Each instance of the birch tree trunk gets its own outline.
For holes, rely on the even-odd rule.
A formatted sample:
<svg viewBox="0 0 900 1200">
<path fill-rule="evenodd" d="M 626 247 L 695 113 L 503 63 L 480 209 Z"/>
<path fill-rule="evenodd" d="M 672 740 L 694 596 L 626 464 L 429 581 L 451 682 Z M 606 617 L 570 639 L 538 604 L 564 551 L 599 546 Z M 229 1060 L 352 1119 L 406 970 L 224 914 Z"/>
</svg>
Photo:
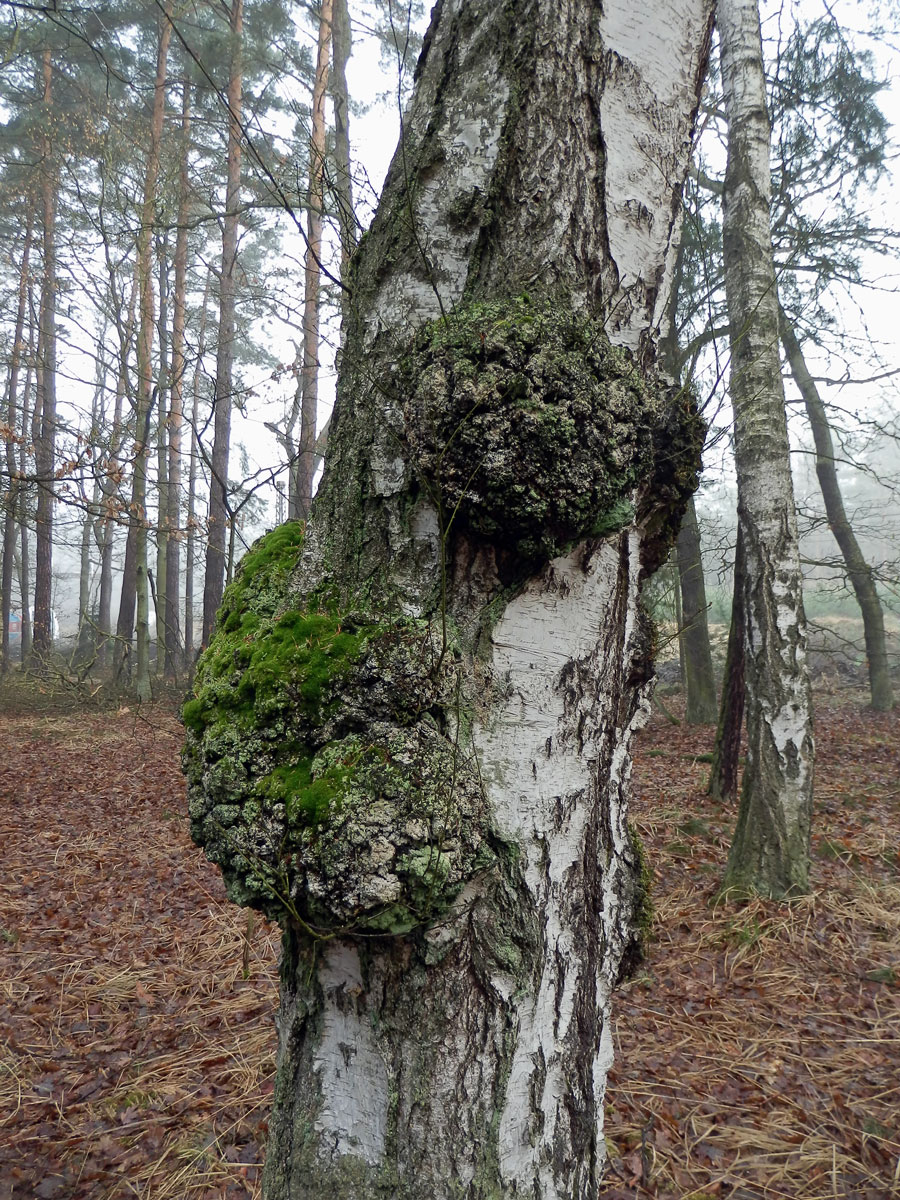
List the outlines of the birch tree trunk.
<svg viewBox="0 0 900 1200">
<path fill-rule="evenodd" d="M 353 292 L 325 475 L 306 528 L 287 524 L 252 549 L 223 603 L 221 627 L 199 665 L 195 695 L 184 710 L 193 834 L 222 867 L 231 896 L 278 916 L 284 927 L 278 1070 L 264 1184 L 266 1200 L 596 1199 L 603 1160 L 603 1093 L 612 1054 L 609 995 L 634 953 L 640 857 L 625 822 L 630 737 L 646 716 L 650 635 L 639 601 L 641 581 L 666 555 L 695 482 L 703 430 L 692 407 L 654 372 L 655 340 L 666 304 L 680 195 L 712 16 L 707 0 L 656 4 L 446 1 L 434 10 L 401 140 L 375 220 L 350 269 Z"/>
<path fill-rule="evenodd" d="M 748 751 L 737 825 L 726 871 L 725 886 L 780 897 L 806 891 L 808 884 L 813 752 L 810 690 L 806 658 L 806 630 L 779 349 L 778 306 L 770 227 L 770 141 L 757 0 L 719 0 L 717 11 L 729 144 L 723 199 L 723 245 L 727 305 L 731 332 L 731 389 L 735 418 L 735 455 L 738 486 L 738 513 L 745 557 L 745 666 Z"/>
<path fill-rule="evenodd" d="M 219 277 L 219 318 L 215 388 L 213 400 L 214 418 L 214 436 L 210 467 L 209 523 L 203 600 L 203 646 L 208 644 L 223 592 L 225 569 L 225 537 L 228 518 L 228 479 L 233 381 L 235 326 L 235 277 L 240 209 L 243 24 L 243 0 L 230 0 L 230 34 L 231 56 L 227 91 L 228 117 L 226 191 L 223 231 L 221 271 Z"/>
<path fill-rule="evenodd" d="M 788 318 L 782 308 L 779 313 L 781 337 L 794 380 L 803 398 L 816 449 L 816 468 L 828 522 L 843 557 L 848 578 L 854 590 L 863 621 L 872 708 L 878 711 L 890 711 L 893 706 L 893 691 L 885 637 L 883 610 L 871 568 L 866 561 L 846 513 L 836 468 L 833 441 L 827 414 L 815 383 L 807 367 L 800 343 Z"/>
</svg>

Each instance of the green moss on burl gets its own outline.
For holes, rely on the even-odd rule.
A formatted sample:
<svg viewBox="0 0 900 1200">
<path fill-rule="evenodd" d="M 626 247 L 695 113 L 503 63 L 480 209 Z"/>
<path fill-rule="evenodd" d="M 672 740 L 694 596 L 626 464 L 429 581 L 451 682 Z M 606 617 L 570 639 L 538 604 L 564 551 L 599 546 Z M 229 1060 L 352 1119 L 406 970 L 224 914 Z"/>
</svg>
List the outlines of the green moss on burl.
<svg viewBox="0 0 900 1200">
<path fill-rule="evenodd" d="M 628 830 L 631 849 L 637 865 L 637 881 L 635 901 L 635 923 L 645 946 L 648 944 L 653 925 L 655 913 L 652 897 L 653 883 L 653 875 L 643 842 L 635 826 L 629 822 Z"/>
<path fill-rule="evenodd" d="M 199 663 L 194 695 L 183 707 L 186 736 L 184 767 L 188 780 L 192 836 L 221 867 L 230 897 L 281 919 L 291 917 L 323 929 L 401 933 L 445 910 L 476 865 L 481 847 L 483 797 L 477 770 L 470 756 L 445 731 L 454 684 L 454 658 L 428 622 L 409 618 L 303 608 L 291 591 L 290 576 L 301 546 L 297 527 L 279 529 L 254 545 L 226 593 L 215 635 Z"/>
<path fill-rule="evenodd" d="M 641 565 L 646 574 L 652 574 L 661 566 L 675 542 L 689 499 L 697 489 L 701 467 L 701 458 L 707 427 L 699 411 L 698 397 L 694 388 L 687 385 L 670 389 L 652 433 L 652 468 L 640 491 L 637 503 L 636 518 L 643 531 L 641 547 Z"/>
<path fill-rule="evenodd" d="M 400 366 L 399 381 L 411 458 L 421 482 L 442 508 L 445 523 L 457 522 L 484 538 L 495 539 L 529 559 L 555 556 L 580 539 L 612 533 L 631 521 L 631 492 L 649 470 L 652 459 L 651 432 L 659 406 L 660 385 L 637 368 L 628 350 L 612 346 L 599 321 L 558 303 L 533 304 L 526 296 L 511 300 L 468 305 L 422 327 Z"/>
<path fill-rule="evenodd" d="M 655 913 L 652 897 L 653 883 L 653 874 L 642 839 L 633 824 L 629 822 L 627 827 L 628 845 L 625 860 L 632 870 L 630 904 L 632 917 L 630 926 L 633 931 L 630 942 L 625 948 L 619 968 L 617 983 L 632 977 L 648 955 Z"/>
</svg>

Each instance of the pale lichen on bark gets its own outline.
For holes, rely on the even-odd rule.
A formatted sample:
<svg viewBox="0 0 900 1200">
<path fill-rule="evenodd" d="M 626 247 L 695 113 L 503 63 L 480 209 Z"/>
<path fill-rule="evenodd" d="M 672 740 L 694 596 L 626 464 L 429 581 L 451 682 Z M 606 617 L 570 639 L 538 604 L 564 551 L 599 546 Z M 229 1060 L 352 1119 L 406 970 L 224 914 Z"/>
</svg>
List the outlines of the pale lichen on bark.
<svg viewBox="0 0 900 1200">
<path fill-rule="evenodd" d="M 277 1085 L 264 1185 L 267 1200 L 595 1198 L 603 1159 L 602 1097 L 611 1056 L 608 998 L 634 947 L 642 864 L 626 822 L 630 738 L 645 714 L 651 637 L 639 603 L 640 584 L 674 537 L 679 511 L 696 482 L 700 428 L 689 396 L 671 391 L 654 371 L 655 328 L 711 17 L 708 0 L 679 2 L 678 54 L 641 59 L 636 42 L 614 38 L 632 8 L 617 0 L 602 5 L 444 0 L 435 10 L 398 152 L 375 220 L 353 263 L 351 305 L 326 472 L 298 559 L 262 632 L 326 614 L 316 646 L 340 668 L 322 671 L 318 724 L 289 702 L 309 675 L 304 641 L 275 701 L 275 725 L 246 718 L 251 751 L 271 775 L 285 738 L 304 745 L 303 808 L 268 815 L 282 822 L 282 840 L 269 838 L 287 890 L 251 900 L 280 913 L 285 929 Z M 191 710 L 192 800 L 202 840 L 221 776 L 205 756 L 220 712 Z M 606 120 L 619 137 L 628 111 L 628 137 L 669 164 L 648 192 L 636 170 L 607 179 Z M 248 648 L 221 642 L 200 673 L 216 704 L 257 668 L 227 661 Z M 610 255 L 609 222 L 652 204 L 653 248 L 623 235 Z M 402 682 L 403 644 L 421 646 L 423 668 Z M 395 781 L 398 774 L 422 780 L 411 801 Z M 375 760 L 346 754 L 346 741 L 375 748 Z M 659 101 L 646 115 L 628 106 L 651 92 Z M 258 779 L 247 769 L 235 785 L 252 793 Z"/>
</svg>

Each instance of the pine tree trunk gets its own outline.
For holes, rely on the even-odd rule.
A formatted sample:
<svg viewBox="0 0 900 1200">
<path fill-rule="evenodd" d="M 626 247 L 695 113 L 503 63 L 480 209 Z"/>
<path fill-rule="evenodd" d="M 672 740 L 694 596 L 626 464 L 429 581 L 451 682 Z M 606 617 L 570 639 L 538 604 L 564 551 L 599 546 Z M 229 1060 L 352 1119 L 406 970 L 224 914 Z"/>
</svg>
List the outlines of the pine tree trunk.
<svg viewBox="0 0 900 1200">
<path fill-rule="evenodd" d="M 20 528 L 20 552 L 17 565 L 18 569 L 21 603 L 22 632 L 21 653 L 21 664 L 26 664 L 30 659 L 32 643 L 32 632 L 30 586 L 30 557 L 27 518 L 27 513 L 23 512 Z"/>
<path fill-rule="evenodd" d="M 198 471 L 200 462 L 200 449 L 198 439 L 200 404 L 200 380 L 203 361 L 206 350 L 206 336 L 207 314 L 210 285 L 210 276 L 208 272 L 206 280 L 200 314 L 197 355 L 193 374 L 192 389 L 192 405 L 186 523 L 187 527 L 185 574 L 185 595 L 184 640 L 185 662 L 190 670 L 194 656 L 194 588 L 196 525 L 196 499 Z"/>
<path fill-rule="evenodd" d="M 30 597 L 28 524 L 28 490 L 23 486 L 19 491 L 19 510 L 20 552 L 16 564 L 19 582 L 22 631 L 20 661 L 23 665 L 30 660 L 32 633 Z M 35 334 L 33 317 L 29 323 L 28 365 L 22 395 L 22 431 L 29 429 L 29 399 L 32 389 L 32 378 L 36 370 L 37 360 L 34 343 Z M 19 450 L 19 473 L 22 480 L 26 479 L 28 472 L 28 458 L 27 443 L 24 438 Z M 33 312 L 33 298 L 29 284 L 29 311 Z"/>
<path fill-rule="evenodd" d="M 157 675 L 163 670 L 165 631 L 164 601 L 166 590 L 166 547 L 169 522 L 168 507 L 169 491 L 168 487 L 169 431 L 167 403 L 171 387 L 168 356 L 168 322 L 169 288 L 168 239 L 165 231 L 157 247 L 159 306 L 157 325 L 159 352 L 157 411 L 157 467 L 156 494 L 157 498 L 155 600 L 154 607 Z"/>
<path fill-rule="evenodd" d="M 294 870 L 281 859 L 283 825 L 303 788 L 261 815 L 266 786 L 282 786 L 255 756 L 270 737 L 283 749 L 292 733 L 264 724 L 248 744 L 234 725 L 217 748 L 206 705 L 219 705 L 215 664 L 241 634 L 233 591 L 224 628 L 199 669 L 197 699 L 185 709 L 194 832 L 223 863 L 232 892 L 280 914 L 285 926 L 278 1071 L 264 1182 L 266 1200 L 489 1200 L 596 1200 L 603 1157 L 603 1092 L 612 1053 L 609 996 L 634 946 L 638 858 L 625 818 L 631 732 L 646 718 L 649 636 L 638 602 L 641 582 L 671 547 L 699 462 L 700 425 L 653 372 L 655 331 L 665 312 L 677 212 L 712 15 L 706 0 L 676 0 L 664 25 L 619 0 L 602 6 L 445 0 L 434 12 L 403 134 L 372 229 L 358 250 L 329 456 L 283 619 L 321 630 L 335 607 L 343 640 L 361 623 L 387 657 L 382 669 L 332 685 L 383 788 L 423 798 L 429 816 L 410 823 L 384 792 L 375 804 L 384 823 L 367 833 L 351 821 L 352 786 L 323 818 L 310 849 L 331 847 L 310 871 L 347 873 L 343 884 L 304 882 L 303 870 L 269 889 L 267 871 Z M 617 427 L 596 444 L 615 450 L 618 466 L 587 453 L 583 483 L 591 497 L 600 472 L 616 487 L 576 523 L 555 529 L 558 496 L 582 497 L 582 479 L 568 455 L 539 452 L 523 431 L 550 405 L 548 437 L 581 438 L 554 381 L 595 354 L 606 356 L 590 373 L 605 399 L 582 418 L 605 423 L 620 400 L 609 379 L 627 363 L 635 381 Z M 488 409 L 466 400 L 505 372 Z M 443 338 L 461 339 L 459 360 L 437 358 Z M 423 893 L 398 880 L 421 864 Z M 417 708 L 405 725 L 396 714 L 405 694 Z M 515 493 L 523 508 L 514 520 L 505 501 Z M 238 832 L 218 841 L 222 819 Z"/>
<path fill-rule="evenodd" d="M 711 797 L 721 802 L 734 803 L 738 797 L 738 779 L 745 696 L 745 629 L 744 606 L 745 570 L 741 530 L 739 526 L 735 551 L 732 610 L 724 669 L 717 731 L 707 792 Z"/>
<path fill-rule="evenodd" d="M 731 332 L 731 388 L 735 417 L 735 456 L 738 487 L 738 512 L 746 558 L 745 605 L 745 656 L 748 751 L 737 825 L 726 871 L 725 886 L 780 898 L 805 891 L 808 885 L 813 753 L 811 702 L 806 656 L 806 630 L 779 349 L 777 294 L 770 229 L 770 141 L 757 0 L 719 0 L 717 12 L 729 145 L 723 199 L 723 243 L 727 305 Z"/>
<path fill-rule="evenodd" d="M 890 711 L 893 706 L 893 691 L 885 637 L 883 611 L 871 568 L 866 561 L 846 513 L 836 469 L 833 441 L 825 407 L 806 365 L 801 346 L 786 314 L 780 309 L 781 337 L 794 380 L 803 398 L 816 449 L 816 468 L 828 521 L 842 554 L 847 573 L 859 605 L 863 621 L 872 708 L 878 711 Z"/>
<path fill-rule="evenodd" d="M 20 489 L 16 481 L 17 475 L 14 434 L 19 425 L 18 416 L 18 392 L 20 365 L 25 345 L 24 340 L 25 318 L 28 295 L 29 266 L 33 232 L 33 215 L 30 205 L 27 214 L 19 278 L 18 300 L 6 392 L 6 420 L 10 432 L 5 439 L 5 455 L 8 480 L 7 506 L 4 517 L 4 529 L 2 553 L 2 580 L 0 584 L 0 619 L 3 623 L 0 638 L 0 674 L 6 674 L 10 664 L 10 639 L 9 620 L 12 604 L 12 588 Z M 23 403 L 23 422 L 21 426 L 24 435 L 24 407 Z"/>
<path fill-rule="evenodd" d="M 39 665 L 52 652 L 52 579 L 54 482 L 56 435 L 56 380 L 57 358 L 56 335 L 56 231 L 57 179 L 53 163 L 52 126 L 54 117 L 52 91 L 53 69 L 50 49 L 43 52 L 44 161 L 41 174 L 43 233 L 43 274 L 41 306 L 40 367 L 40 406 L 41 418 L 40 437 L 36 442 L 35 460 L 38 489 L 36 524 L 35 584 L 31 654 Z"/>
<path fill-rule="evenodd" d="M 690 724 L 713 724 L 717 718 L 716 690 L 709 634 L 706 597 L 699 530 L 693 497 L 688 505 L 676 543 L 676 551 L 682 608 L 679 638 L 683 653 L 686 706 L 685 720 Z"/>
<path fill-rule="evenodd" d="M 222 264 L 219 279 L 219 319 L 215 389 L 213 398 L 214 418 L 214 438 L 211 462 L 208 538 L 203 603 L 203 645 L 207 646 L 222 597 L 226 564 L 225 548 L 228 517 L 228 477 L 233 380 L 235 328 L 235 277 L 240 201 L 243 25 L 243 0 L 232 0 L 230 13 L 231 57 L 227 98 L 229 114 L 225 213 L 223 223 Z"/>
<path fill-rule="evenodd" d="M 199 418 L 199 397 L 195 386 L 193 400 L 190 438 L 186 522 L 187 532 L 185 554 L 184 623 L 184 653 L 186 666 L 190 671 L 194 656 L 194 586 L 196 530 L 196 488 L 199 453 L 196 431 Z"/>
<path fill-rule="evenodd" d="M 188 245 L 188 227 L 190 199 L 189 164 L 191 112 L 191 92 L 189 79 L 185 77 L 182 84 L 182 119 L 181 128 L 182 146 L 179 176 L 179 197 L 174 264 L 172 351 L 172 376 L 169 421 L 169 442 L 166 547 L 165 628 L 165 673 L 167 678 L 175 678 L 182 668 L 179 605 L 179 596 L 181 572 L 181 502 L 183 401 L 186 366 L 184 347 Z"/>
</svg>

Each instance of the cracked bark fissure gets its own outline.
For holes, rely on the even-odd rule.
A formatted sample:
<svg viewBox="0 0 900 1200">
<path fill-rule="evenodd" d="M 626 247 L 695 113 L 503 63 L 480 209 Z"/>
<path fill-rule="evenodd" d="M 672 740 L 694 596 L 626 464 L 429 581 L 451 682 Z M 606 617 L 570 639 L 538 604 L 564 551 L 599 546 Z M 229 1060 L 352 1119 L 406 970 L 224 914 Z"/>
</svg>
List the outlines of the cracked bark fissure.
<svg viewBox="0 0 900 1200">
<path fill-rule="evenodd" d="M 486 804 L 485 858 L 441 918 L 388 938 L 349 932 L 314 942 L 286 915 L 277 1076 L 264 1183 L 266 1200 L 509 1199 L 595 1200 L 603 1157 L 602 1103 L 612 1051 L 608 998 L 634 936 L 637 857 L 624 820 L 630 737 L 647 710 L 648 640 L 638 601 L 642 574 L 659 560 L 667 517 L 678 517 L 677 455 L 662 437 L 653 477 L 640 480 L 632 522 L 527 568 L 505 544 L 452 524 L 431 487 L 419 481 L 406 439 L 397 368 L 415 329 L 473 302 L 531 296 L 535 305 L 554 303 L 603 318 L 611 341 L 632 347 L 649 379 L 665 304 L 681 189 L 709 36 L 711 1 L 573 3 L 445 0 L 434 10 L 399 148 L 372 228 L 353 258 L 345 344 L 326 470 L 291 589 L 298 608 L 323 582 L 345 607 L 415 615 L 454 631 L 459 731 L 476 761 Z"/>
<path fill-rule="evenodd" d="M 810 694 L 806 657 L 806 632 L 784 399 L 779 354 L 778 305 L 770 226 L 770 143 L 757 0 L 718 0 L 717 13 L 729 142 L 723 201 L 723 245 L 727 304 L 731 331 L 731 391 L 735 417 L 735 455 L 738 484 L 738 513 L 745 557 L 744 597 L 746 710 L 748 750 L 737 825 L 726 871 L 725 886 L 780 897 L 807 890 L 808 880 L 813 750 Z"/>
</svg>

